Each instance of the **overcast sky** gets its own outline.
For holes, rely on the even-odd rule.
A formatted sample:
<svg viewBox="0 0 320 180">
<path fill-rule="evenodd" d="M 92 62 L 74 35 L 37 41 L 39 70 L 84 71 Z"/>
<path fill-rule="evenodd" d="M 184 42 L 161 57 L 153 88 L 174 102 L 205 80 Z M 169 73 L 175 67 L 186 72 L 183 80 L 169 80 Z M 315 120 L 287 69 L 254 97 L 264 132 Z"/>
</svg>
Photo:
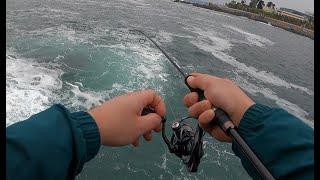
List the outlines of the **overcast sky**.
<svg viewBox="0 0 320 180">
<path fill-rule="evenodd" d="M 310 12 L 314 12 L 314 0 L 264 0 L 265 4 L 270 1 L 274 3 L 274 5 L 275 3 L 277 8 L 284 7 L 297 10 L 301 12 L 305 12 L 306 11 Z M 227 2 L 231 2 L 231 0 L 201 0 L 204 1 L 216 3 L 223 4 Z M 247 4 L 249 4 L 250 0 L 246 0 Z M 241 0 L 240 0 L 236 0 L 234 1 L 241 2 Z"/>
</svg>

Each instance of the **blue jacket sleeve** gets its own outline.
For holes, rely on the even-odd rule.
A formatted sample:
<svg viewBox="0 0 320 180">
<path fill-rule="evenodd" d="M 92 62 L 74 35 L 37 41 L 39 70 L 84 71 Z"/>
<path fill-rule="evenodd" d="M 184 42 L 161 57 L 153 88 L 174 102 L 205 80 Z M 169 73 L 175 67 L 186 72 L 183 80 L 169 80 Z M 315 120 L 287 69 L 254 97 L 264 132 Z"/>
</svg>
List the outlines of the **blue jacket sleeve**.
<svg viewBox="0 0 320 180">
<path fill-rule="evenodd" d="M 313 129 L 294 116 L 282 109 L 276 108 L 269 108 L 260 104 L 255 104 L 248 109 L 241 121 L 238 127 L 238 132 L 257 156 L 262 162 L 274 177 L 276 179 L 298 179 L 296 180 L 305 179 L 314 179 L 314 133 Z M 241 160 L 244 167 L 250 176 L 254 179 L 261 179 L 255 169 L 246 158 L 237 145 L 233 142 L 232 147 L 234 152 Z"/>
<path fill-rule="evenodd" d="M 29 119 L 14 124 L 6 128 L 6 179 L 10 180 L 31 179 L 35 180 L 52 179 L 72 179 L 81 172 L 84 163 L 90 160 L 96 155 L 99 150 L 100 144 L 100 135 L 96 123 L 88 113 L 83 111 L 71 113 L 61 105 L 54 105 L 46 110 L 30 117 Z"/>
</svg>

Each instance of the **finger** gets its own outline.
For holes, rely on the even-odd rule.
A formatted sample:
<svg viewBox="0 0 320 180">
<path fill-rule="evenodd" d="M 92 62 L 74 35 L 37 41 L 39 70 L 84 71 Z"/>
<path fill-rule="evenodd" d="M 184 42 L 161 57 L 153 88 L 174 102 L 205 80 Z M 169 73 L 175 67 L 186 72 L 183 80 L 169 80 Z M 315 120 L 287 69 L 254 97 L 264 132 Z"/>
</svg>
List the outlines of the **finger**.
<svg viewBox="0 0 320 180">
<path fill-rule="evenodd" d="M 208 109 L 210 110 L 207 110 L 200 115 L 198 119 L 200 127 L 205 130 L 205 131 L 210 133 L 211 129 L 212 129 L 211 124 L 210 124 L 213 119 L 214 119 L 215 113 L 212 109 Z"/>
<path fill-rule="evenodd" d="M 191 76 L 195 77 L 202 76 L 212 77 L 219 78 L 216 76 L 207 74 L 199 73 L 191 73 Z"/>
<path fill-rule="evenodd" d="M 152 132 L 150 131 L 146 133 L 143 135 L 143 136 L 146 141 L 151 141 L 152 139 Z"/>
<path fill-rule="evenodd" d="M 188 108 L 194 104 L 198 102 L 198 93 L 194 92 L 188 94 L 184 97 L 183 102 Z"/>
<path fill-rule="evenodd" d="M 191 73 L 191 76 L 195 77 L 203 75 L 206 75 L 202 73 Z"/>
<path fill-rule="evenodd" d="M 219 79 L 218 77 L 210 75 L 204 74 L 194 73 L 190 74 L 193 76 L 188 77 L 187 81 L 188 85 L 192 86 L 191 87 L 196 89 L 199 88 L 203 90 L 205 90 L 208 86 L 212 80 L 216 80 Z"/>
<path fill-rule="evenodd" d="M 225 134 L 219 126 L 214 126 L 212 129 L 210 135 L 211 133 L 211 136 L 220 141 L 225 142 L 232 142 L 232 139 Z"/>
<path fill-rule="evenodd" d="M 189 116 L 196 118 L 198 118 L 200 114 L 201 114 L 205 111 L 211 109 L 212 105 L 208 100 L 203 100 L 203 101 L 196 103 L 190 107 L 188 108 L 188 112 Z"/>
<path fill-rule="evenodd" d="M 135 140 L 132 144 L 135 148 L 136 147 L 140 145 L 139 138 Z"/>
<path fill-rule="evenodd" d="M 164 117 L 166 110 L 164 102 L 159 95 L 157 95 L 155 91 L 149 90 L 138 91 L 137 94 L 138 97 L 141 101 L 141 108 L 148 107 L 148 106 L 154 109 L 156 113 L 162 117 Z"/>
<path fill-rule="evenodd" d="M 162 122 L 161 124 L 157 126 L 157 127 L 153 129 L 154 131 L 159 133 L 162 129 Z"/>
<path fill-rule="evenodd" d="M 139 117 L 138 120 L 138 132 L 136 133 L 139 133 L 138 136 L 142 136 L 141 135 L 146 133 L 154 129 L 158 128 L 161 122 L 161 118 L 158 114 L 154 113 L 151 113 L 144 116 Z"/>
</svg>

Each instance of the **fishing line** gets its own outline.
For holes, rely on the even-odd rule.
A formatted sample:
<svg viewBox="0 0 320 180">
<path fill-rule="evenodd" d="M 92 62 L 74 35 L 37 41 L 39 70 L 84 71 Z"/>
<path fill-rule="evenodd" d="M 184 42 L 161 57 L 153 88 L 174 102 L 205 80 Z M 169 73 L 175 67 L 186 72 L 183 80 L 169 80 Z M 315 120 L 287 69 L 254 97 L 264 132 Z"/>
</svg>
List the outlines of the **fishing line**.
<svg viewBox="0 0 320 180">
<path fill-rule="evenodd" d="M 130 31 L 127 33 L 127 35 L 125 43 L 125 52 L 123 56 L 124 59 L 124 55 L 127 54 L 127 46 L 129 35 L 131 34 Z"/>
<path fill-rule="evenodd" d="M 171 111 L 174 116 L 175 119 L 177 119 L 171 106 L 171 103 L 169 101 L 168 105 L 169 103 L 169 107 Z"/>
</svg>

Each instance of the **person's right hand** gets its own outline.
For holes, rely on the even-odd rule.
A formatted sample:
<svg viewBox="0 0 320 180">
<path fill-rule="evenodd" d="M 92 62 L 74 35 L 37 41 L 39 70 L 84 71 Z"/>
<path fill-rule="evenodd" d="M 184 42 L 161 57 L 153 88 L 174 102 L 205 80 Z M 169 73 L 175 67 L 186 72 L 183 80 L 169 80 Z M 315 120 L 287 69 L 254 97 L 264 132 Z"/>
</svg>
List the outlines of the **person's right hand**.
<svg viewBox="0 0 320 180">
<path fill-rule="evenodd" d="M 229 116 L 236 126 L 238 126 L 244 114 L 251 106 L 255 104 L 235 83 L 228 79 L 224 79 L 216 77 L 211 75 L 195 73 L 192 73 L 190 77 L 187 80 L 188 84 L 193 88 L 198 88 L 204 90 L 204 95 L 207 100 L 204 100 L 198 103 L 198 94 L 195 92 L 190 93 L 185 96 L 183 102 L 188 107 L 188 111 L 189 115 L 193 117 L 198 119 L 200 127 L 207 132 L 216 139 L 220 141 L 231 142 L 232 140 L 230 137 L 226 136 L 224 132 L 217 126 L 213 126 L 209 124 L 213 119 L 215 115 L 214 111 L 213 111 L 211 107 L 220 108 L 226 112 Z"/>
</svg>

